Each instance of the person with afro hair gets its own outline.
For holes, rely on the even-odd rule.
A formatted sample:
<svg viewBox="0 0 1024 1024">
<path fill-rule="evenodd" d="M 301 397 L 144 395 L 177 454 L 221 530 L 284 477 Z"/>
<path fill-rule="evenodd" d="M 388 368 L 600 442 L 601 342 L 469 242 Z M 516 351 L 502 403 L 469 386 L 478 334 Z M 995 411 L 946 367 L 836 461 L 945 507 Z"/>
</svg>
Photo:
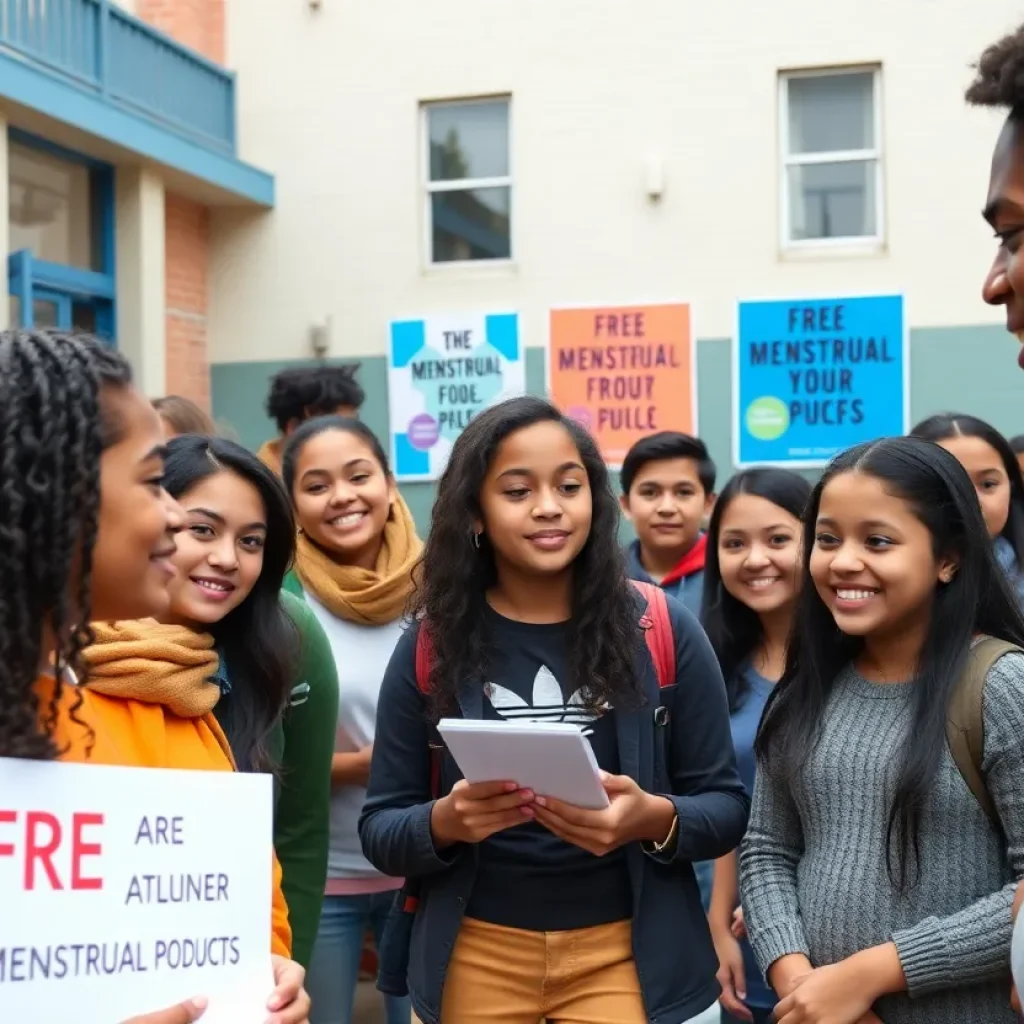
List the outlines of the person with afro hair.
<svg viewBox="0 0 1024 1024">
<path fill-rule="evenodd" d="M 995 233 L 999 247 L 983 284 L 983 298 L 989 304 L 1005 307 L 1007 329 L 1024 344 L 1024 259 L 1021 255 L 1024 241 L 1024 25 L 986 48 L 975 66 L 976 76 L 966 91 L 966 100 L 973 105 L 1007 112 L 1007 116 L 996 143 L 992 159 L 990 179 L 983 215 Z M 1017 359 L 1019 364 L 1024 369 L 1024 346 Z"/>
<path fill-rule="evenodd" d="M 291 434 L 306 420 L 322 416 L 334 415 L 357 419 L 366 394 L 355 378 L 360 364 L 334 365 L 322 363 L 284 369 L 272 378 L 266 405 L 267 415 L 276 422 L 280 436 L 265 443 L 258 452 L 259 458 L 280 477 L 283 446 Z"/>
</svg>

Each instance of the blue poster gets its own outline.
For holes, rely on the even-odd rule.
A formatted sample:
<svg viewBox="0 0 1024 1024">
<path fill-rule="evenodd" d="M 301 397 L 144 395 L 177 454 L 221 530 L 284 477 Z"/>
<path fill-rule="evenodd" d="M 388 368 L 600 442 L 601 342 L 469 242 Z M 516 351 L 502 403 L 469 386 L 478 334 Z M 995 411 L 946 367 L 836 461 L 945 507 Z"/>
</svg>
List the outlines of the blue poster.
<svg viewBox="0 0 1024 1024">
<path fill-rule="evenodd" d="M 734 460 L 738 466 L 765 464 L 817 467 L 845 448 L 880 437 L 904 434 L 907 428 L 909 371 L 903 296 L 894 296 L 740 302 L 733 351 L 733 420 Z"/>
</svg>

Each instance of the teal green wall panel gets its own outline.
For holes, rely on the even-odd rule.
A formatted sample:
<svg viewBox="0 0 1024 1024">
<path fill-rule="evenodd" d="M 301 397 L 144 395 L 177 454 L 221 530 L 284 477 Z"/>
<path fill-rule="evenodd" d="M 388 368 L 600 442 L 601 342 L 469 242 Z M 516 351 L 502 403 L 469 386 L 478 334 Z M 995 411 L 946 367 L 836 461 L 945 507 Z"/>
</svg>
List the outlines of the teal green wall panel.
<svg viewBox="0 0 1024 1024">
<path fill-rule="evenodd" d="M 911 377 L 910 384 L 911 424 L 936 411 L 960 411 L 982 416 L 1008 435 L 1024 432 L 1024 373 L 1016 365 L 1018 342 L 1000 327 L 988 325 L 911 330 Z M 263 410 L 270 378 L 280 370 L 301 361 L 216 364 L 212 367 L 213 408 L 216 418 L 230 427 L 244 444 L 254 449 L 277 432 L 274 426 Z M 698 411 L 700 432 L 719 468 L 720 484 L 731 472 L 731 347 L 727 339 L 709 339 L 698 342 Z M 368 397 L 361 416 L 384 442 L 388 436 L 386 357 L 363 357 L 358 377 Z M 405 484 L 402 489 L 421 530 L 427 530 L 434 493 L 433 483 Z M 526 384 L 531 393 L 544 394 L 544 350 L 530 347 L 526 351 Z"/>
</svg>

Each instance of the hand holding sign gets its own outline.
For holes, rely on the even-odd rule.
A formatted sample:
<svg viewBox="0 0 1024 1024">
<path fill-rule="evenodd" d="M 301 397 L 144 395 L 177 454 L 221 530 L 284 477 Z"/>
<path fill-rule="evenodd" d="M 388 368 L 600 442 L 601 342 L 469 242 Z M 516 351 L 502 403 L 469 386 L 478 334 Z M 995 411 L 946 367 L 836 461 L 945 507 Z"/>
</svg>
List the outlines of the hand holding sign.
<svg viewBox="0 0 1024 1024">
<path fill-rule="evenodd" d="M 191 1024 L 202 1016 L 206 1009 L 207 1004 L 205 999 L 193 999 L 162 1011 L 133 1018 L 123 1024 Z"/>
</svg>

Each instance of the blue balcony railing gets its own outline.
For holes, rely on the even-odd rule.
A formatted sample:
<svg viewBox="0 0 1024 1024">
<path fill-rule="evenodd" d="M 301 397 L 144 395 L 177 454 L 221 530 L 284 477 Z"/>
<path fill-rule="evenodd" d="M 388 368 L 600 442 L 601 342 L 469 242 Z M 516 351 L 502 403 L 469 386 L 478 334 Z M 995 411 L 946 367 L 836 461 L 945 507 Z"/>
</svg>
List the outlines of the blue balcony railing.
<svg viewBox="0 0 1024 1024">
<path fill-rule="evenodd" d="M 116 6 L 109 0 L 0 0 L 0 48 L 75 82 L 81 87 L 95 92 L 110 102 L 131 108 L 206 145 L 233 153 L 235 148 L 235 83 L 233 74 L 178 43 Z"/>
</svg>

